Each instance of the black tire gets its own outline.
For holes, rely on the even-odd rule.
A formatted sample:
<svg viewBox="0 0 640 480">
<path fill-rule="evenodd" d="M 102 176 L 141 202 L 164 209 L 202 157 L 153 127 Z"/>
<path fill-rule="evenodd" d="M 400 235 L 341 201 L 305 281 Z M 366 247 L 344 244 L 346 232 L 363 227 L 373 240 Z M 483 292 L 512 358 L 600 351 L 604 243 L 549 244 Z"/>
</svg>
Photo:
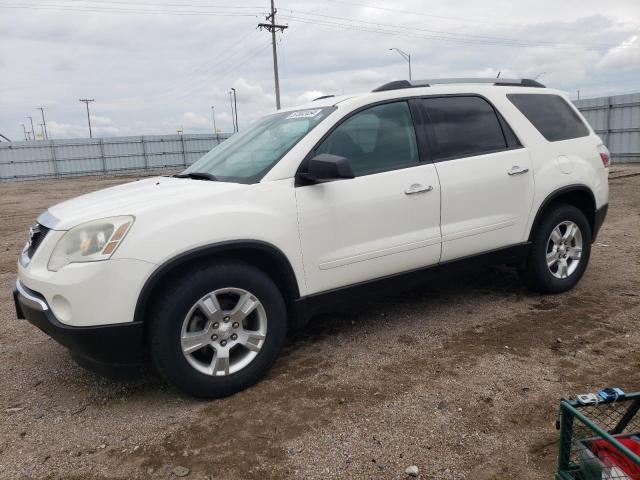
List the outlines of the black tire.
<svg viewBox="0 0 640 480">
<path fill-rule="evenodd" d="M 271 279 L 261 270 L 242 262 L 222 260 L 218 263 L 189 272 L 172 280 L 155 299 L 156 304 L 150 322 L 148 333 L 150 356 L 153 364 L 161 376 L 174 386 L 183 391 L 194 396 L 206 398 L 216 398 L 228 396 L 247 388 L 259 381 L 274 363 L 284 342 L 287 329 L 287 312 L 281 292 Z M 239 371 L 222 376 L 208 375 L 197 370 L 188 362 L 183 353 L 180 340 L 183 323 L 187 314 L 193 305 L 204 296 L 216 290 L 229 287 L 240 288 L 252 293 L 263 305 L 268 324 L 264 342 L 256 357 L 246 366 Z"/>
<path fill-rule="evenodd" d="M 534 233 L 531 248 L 525 264 L 519 270 L 520 276 L 525 284 L 533 290 L 542 293 L 555 294 L 565 292 L 573 288 L 581 278 L 588 264 L 590 255 L 592 236 L 590 225 L 584 213 L 576 207 L 565 204 L 555 204 L 548 208 Z M 555 227 L 565 221 L 570 221 L 577 225 L 582 236 L 582 254 L 575 269 L 567 278 L 556 278 L 547 265 L 547 252 L 550 236 Z"/>
</svg>

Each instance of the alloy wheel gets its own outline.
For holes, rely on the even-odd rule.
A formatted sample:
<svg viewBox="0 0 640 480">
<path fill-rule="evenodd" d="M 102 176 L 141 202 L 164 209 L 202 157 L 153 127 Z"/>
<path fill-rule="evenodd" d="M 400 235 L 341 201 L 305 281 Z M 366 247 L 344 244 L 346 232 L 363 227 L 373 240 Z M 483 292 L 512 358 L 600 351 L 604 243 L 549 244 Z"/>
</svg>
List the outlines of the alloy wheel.
<svg viewBox="0 0 640 480">
<path fill-rule="evenodd" d="M 202 297 L 191 307 L 184 320 L 181 331 L 181 349 L 188 363 L 195 369 L 204 374 L 214 376 L 226 376 L 240 371 L 254 360 L 264 344 L 267 331 L 267 316 L 263 306 L 256 296 L 244 289 L 229 287 L 213 291 Z"/>
<path fill-rule="evenodd" d="M 563 221 L 556 226 L 552 231 L 547 242 L 546 256 L 547 266 L 552 275 L 560 279 L 564 279 L 573 274 L 579 265 L 582 254 L 583 240 L 581 231 L 577 224 L 571 221 Z"/>
</svg>

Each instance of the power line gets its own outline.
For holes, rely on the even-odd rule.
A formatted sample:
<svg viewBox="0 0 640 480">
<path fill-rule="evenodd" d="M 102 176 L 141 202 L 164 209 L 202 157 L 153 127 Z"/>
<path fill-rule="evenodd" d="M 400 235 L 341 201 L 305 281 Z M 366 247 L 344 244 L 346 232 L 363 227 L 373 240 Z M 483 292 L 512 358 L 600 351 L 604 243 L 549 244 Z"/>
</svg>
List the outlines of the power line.
<svg viewBox="0 0 640 480">
<path fill-rule="evenodd" d="M 414 27 L 403 25 L 392 24 L 368 21 L 350 17 L 345 17 L 330 15 L 287 9 L 290 12 L 308 16 L 325 18 L 330 20 L 349 21 L 379 27 L 391 28 L 405 30 L 410 30 L 454 37 L 458 37 L 473 40 L 478 39 L 496 42 L 507 42 L 515 44 L 527 44 L 531 43 L 540 44 L 548 44 L 553 45 L 557 44 L 572 45 L 579 45 L 565 42 L 543 41 L 531 41 L 511 38 L 472 34 L 468 33 L 464 34 L 449 31 L 435 30 L 422 27 Z"/>
<path fill-rule="evenodd" d="M 0 8 L 53 11 L 64 11 L 84 13 L 120 13 L 139 14 L 160 15 L 183 16 L 206 16 L 229 17 L 256 17 L 262 14 L 260 11 L 253 12 L 215 11 L 180 10 L 172 9 L 168 10 L 146 9 L 139 8 L 135 9 L 125 9 L 121 7 L 115 8 L 81 5 L 40 4 L 28 4 L 0 3 Z"/>
<path fill-rule="evenodd" d="M 512 28 L 523 28 L 528 27 L 528 25 L 522 24 L 517 24 L 491 21 L 483 19 L 477 19 L 458 17 L 438 15 L 415 11 L 411 11 L 373 5 L 359 3 L 343 0 L 325 0 L 334 3 L 378 10 L 399 13 L 407 15 L 416 15 L 426 17 L 448 20 L 471 23 L 488 24 L 511 27 Z"/>
<path fill-rule="evenodd" d="M 174 3 L 152 2 L 124 1 L 108 0 L 108 4 L 136 5 L 158 7 L 200 8 L 211 9 L 221 8 L 230 9 L 255 9 L 259 11 L 265 8 L 261 5 L 216 5 L 196 4 Z M 106 1 L 102 0 L 60 0 L 64 3 L 84 3 L 104 5 Z M 41 3 L 35 3 L 38 5 Z"/>
<path fill-rule="evenodd" d="M 266 43 L 261 47 L 254 51 L 249 55 L 241 58 L 241 60 L 235 63 L 230 64 L 223 71 L 212 78 L 203 78 L 189 85 L 188 91 L 186 91 L 166 101 L 165 104 L 174 104 L 184 99 L 193 95 L 193 93 L 201 90 L 213 84 L 217 81 L 223 78 L 234 70 L 244 65 L 250 60 L 258 55 L 270 45 L 270 43 Z"/>
<path fill-rule="evenodd" d="M 282 17 L 313 25 L 323 26 L 345 30 L 350 30 L 395 36 L 400 36 L 410 38 L 437 40 L 468 44 L 492 45 L 496 46 L 515 47 L 526 47 L 543 46 L 549 48 L 571 48 L 585 46 L 576 44 L 546 44 L 503 41 L 493 41 L 452 36 L 450 35 L 420 34 L 411 30 L 411 27 L 407 27 L 395 25 L 391 25 L 360 21 L 352 19 L 344 19 L 348 22 L 358 22 L 356 23 L 346 23 L 327 20 L 299 17 L 294 15 L 289 15 L 281 14 Z"/>
<path fill-rule="evenodd" d="M 410 32 L 412 37 L 416 37 L 416 32 L 425 33 L 422 38 L 436 39 L 461 43 L 475 43 L 491 45 L 500 45 L 522 47 L 538 46 L 559 47 L 596 47 L 609 48 L 614 45 L 594 44 L 579 44 L 568 42 L 559 42 L 515 39 L 511 38 L 486 36 L 487 35 L 461 34 L 418 27 L 367 21 L 354 18 L 329 15 L 287 9 L 293 15 L 280 14 L 284 17 L 304 22 L 327 26 L 338 26 L 353 29 L 375 31 L 379 33 L 395 33 L 399 35 Z M 347 24 L 342 22 L 353 22 Z"/>
<path fill-rule="evenodd" d="M 175 90 L 188 85 L 189 89 L 193 89 L 194 79 L 202 75 L 205 75 L 214 70 L 218 69 L 228 61 L 231 60 L 240 47 L 248 43 L 255 38 L 257 39 L 257 32 L 253 31 L 252 34 L 246 36 L 230 48 L 225 50 L 217 57 L 212 59 L 208 59 L 200 64 L 194 69 L 187 73 L 177 81 L 171 84 L 158 93 L 153 94 L 151 98 L 162 98 L 170 95 Z"/>
</svg>

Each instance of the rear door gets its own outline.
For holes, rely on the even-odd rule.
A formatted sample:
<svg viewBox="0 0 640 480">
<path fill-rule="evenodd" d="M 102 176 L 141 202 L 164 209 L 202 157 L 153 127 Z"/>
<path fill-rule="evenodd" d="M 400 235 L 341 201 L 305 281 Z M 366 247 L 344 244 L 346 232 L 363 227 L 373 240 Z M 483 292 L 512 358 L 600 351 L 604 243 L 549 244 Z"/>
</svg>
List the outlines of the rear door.
<svg viewBox="0 0 640 480">
<path fill-rule="evenodd" d="M 531 159 L 527 150 L 521 145 L 508 125 L 484 97 L 473 95 L 422 98 L 420 102 L 425 118 L 432 158 L 435 164 L 441 186 L 441 198 L 442 262 L 520 243 L 525 240 L 525 229 L 533 199 L 534 188 Z"/>
</svg>

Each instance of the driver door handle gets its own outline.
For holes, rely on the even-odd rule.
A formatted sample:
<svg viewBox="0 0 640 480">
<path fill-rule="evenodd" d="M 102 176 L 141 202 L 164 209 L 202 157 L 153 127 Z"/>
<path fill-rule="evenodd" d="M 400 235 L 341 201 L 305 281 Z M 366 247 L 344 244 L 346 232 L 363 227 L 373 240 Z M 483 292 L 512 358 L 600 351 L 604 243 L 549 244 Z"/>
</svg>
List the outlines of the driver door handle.
<svg viewBox="0 0 640 480">
<path fill-rule="evenodd" d="M 428 192 L 433 190 L 433 186 L 430 185 L 426 186 L 421 185 L 416 183 L 405 189 L 404 193 L 407 195 L 415 194 L 424 192 Z"/>
<path fill-rule="evenodd" d="M 517 165 L 513 165 L 510 170 L 507 172 L 510 176 L 523 174 L 528 172 L 530 170 L 527 168 L 523 168 Z"/>
</svg>

